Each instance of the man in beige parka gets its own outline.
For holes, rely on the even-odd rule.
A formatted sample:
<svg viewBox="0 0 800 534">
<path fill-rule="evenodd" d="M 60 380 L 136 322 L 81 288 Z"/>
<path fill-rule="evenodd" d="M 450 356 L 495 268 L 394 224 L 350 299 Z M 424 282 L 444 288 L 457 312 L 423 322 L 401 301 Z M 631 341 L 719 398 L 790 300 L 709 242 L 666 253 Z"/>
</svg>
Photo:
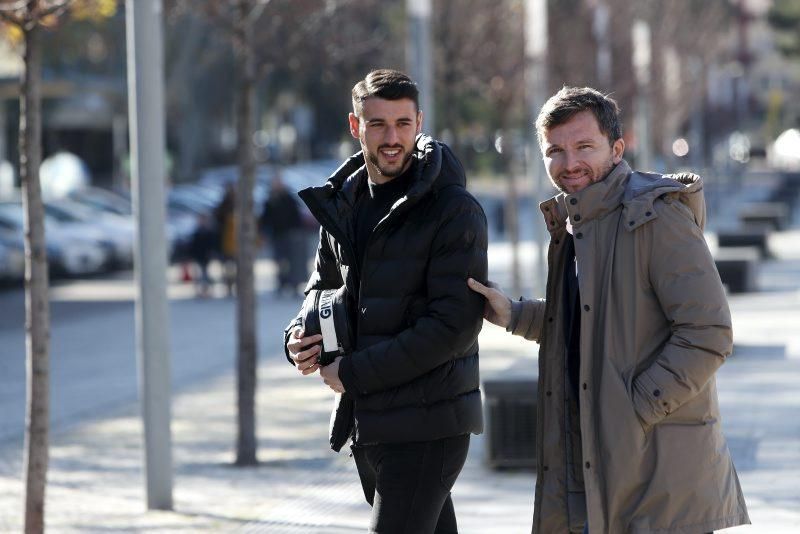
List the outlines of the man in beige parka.
<svg viewBox="0 0 800 534">
<path fill-rule="evenodd" d="M 538 463 L 533 532 L 543 534 L 580 533 L 663 533 L 700 534 L 749 522 L 745 503 L 721 426 L 714 373 L 732 350 L 731 317 L 722 284 L 703 236 L 705 213 L 701 177 L 687 173 L 673 175 L 633 172 L 623 158 L 624 146 L 616 102 L 593 89 L 565 87 L 546 102 L 535 124 L 548 174 L 561 193 L 540 205 L 550 235 L 546 299 L 512 302 L 492 283 L 489 288 L 470 278 L 469 286 L 486 297 L 486 319 L 540 344 L 537 445 Z"/>
</svg>

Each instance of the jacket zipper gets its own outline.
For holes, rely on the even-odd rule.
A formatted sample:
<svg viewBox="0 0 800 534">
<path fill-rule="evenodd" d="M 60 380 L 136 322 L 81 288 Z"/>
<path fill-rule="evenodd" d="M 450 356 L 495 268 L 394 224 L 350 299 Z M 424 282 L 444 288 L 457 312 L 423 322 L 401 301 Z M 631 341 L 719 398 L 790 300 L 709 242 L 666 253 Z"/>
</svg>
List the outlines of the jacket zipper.
<svg viewBox="0 0 800 534">
<path fill-rule="evenodd" d="M 360 281 L 360 267 L 355 260 L 356 256 L 352 243 L 345 236 L 344 232 L 340 231 L 339 227 L 333 219 L 329 217 L 325 209 L 319 203 L 313 194 L 306 195 L 308 199 L 304 199 L 311 212 L 317 219 L 326 231 L 332 235 L 338 242 L 344 245 L 344 249 L 347 254 L 348 258 L 356 271 L 356 274 Z"/>
<path fill-rule="evenodd" d="M 357 320 L 356 327 L 356 332 L 358 332 L 360 325 L 362 313 L 362 299 L 363 281 L 361 265 L 358 265 L 354 247 L 350 240 L 346 239 L 343 231 L 341 231 L 337 223 L 328 214 L 312 192 L 304 200 L 312 213 L 318 220 L 325 230 L 333 236 L 338 242 L 342 243 L 356 272 L 356 276 L 358 280 Z M 366 257 L 373 239 L 377 232 L 387 226 L 387 221 L 394 218 L 393 216 L 399 208 L 405 205 L 408 201 L 407 197 L 402 203 L 389 211 L 386 216 L 379 221 L 371 232 L 367 240 L 364 253 Z"/>
<path fill-rule="evenodd" d="M 355 344 L 357 344 L 357 338 L 361 320 L 361 302 L 362 284 L 361 267 L 356 260 L 356 256 L 353 244 L 345 235 L 333 218 L 329 216 L 327 212 L 314 195 L 310 192 L 304 200 L 312 213 L 317 219 L 325 230 L 341 244 L 349 259 L 351 264 L 355 270 L 355 274 L 358 281 L 358 297 L 356 313 L 356 338 L 354 342 L 353 350 L 355 350 Z"/>
</svg>

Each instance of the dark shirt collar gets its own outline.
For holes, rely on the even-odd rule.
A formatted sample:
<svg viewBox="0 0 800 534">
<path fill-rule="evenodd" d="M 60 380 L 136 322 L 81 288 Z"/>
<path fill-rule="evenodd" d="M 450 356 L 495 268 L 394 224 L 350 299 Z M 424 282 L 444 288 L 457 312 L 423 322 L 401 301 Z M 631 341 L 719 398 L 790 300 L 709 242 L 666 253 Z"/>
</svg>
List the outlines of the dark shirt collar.
<svg viewBox="0 0 800 534">
<path fill-rule="evenodd" d="M 368 179 L 368 186 L 369 196 L 373 199 L 381 200 L 394 197 L 397 198 L 406 192 L 412 180 L 417 163 L 416 159 L 412 158 L 410 166 L 400 175 L 383 184 L 377 184 Z"/>
</svg>

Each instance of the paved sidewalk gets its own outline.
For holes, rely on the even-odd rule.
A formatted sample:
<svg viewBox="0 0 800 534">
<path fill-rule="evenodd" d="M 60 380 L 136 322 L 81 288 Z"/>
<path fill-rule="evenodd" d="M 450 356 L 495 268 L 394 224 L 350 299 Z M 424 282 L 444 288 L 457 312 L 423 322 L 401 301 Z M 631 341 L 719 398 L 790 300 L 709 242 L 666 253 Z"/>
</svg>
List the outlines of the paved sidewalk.
<svg viewBox="0 0 800 534">
<path fill-rule="evenodd" d="M 51 532 L 145 531 L 150 532 L 226 532 L 240 528 L 246 532 L 294 533 L 363 532 L 370 516 L 351 460 L 346 453 L 337 455 L 327 448 L 327 428 L 332 395 L 317 377 L 301 377 L 283 359 L 279 345 L 267 343 L 259 370 L 258 420 L 261 464 L 255 468 L 231 468 L 235 430 L 235 381 L 231 374 L 192 387 L 175 395 L 173 410 L 175 485 L 175 512 L 145 512 L 141 457 L 141 426 L 136 405 L 129 405 L 99 420 L 75 426 L 53 435 L 47 499 L 47 524 Z M 491 473 L 482 466 L 482 438 L 474 439 L 466 468 L 453 492 L 463 532 L 523 532 L 528 530 L 532 513 L 534 473 Z M 21 489 L 21 441 L 4 442 L 0 451 L 0 532 L 20 531 Z M 526 356 L 534 366 L 530 345 L 488 325 L 484 337 L 483 371 L 488 374 Z"/>
<path fill-rule="evenodd" d="M 129 402 L 100 418 L 59 429 L 53 434 L 47 498 L 47 524 L 50 532 L 242 532 L 330 534 L 364 532 L 369 515 L 351 459 L 345 454 L 336 455 L 327 448 L 327 427 L 332 394 L 316 377 L 301 377 L 284 361 L 273 323 L 262 328 L 258 403 L 259 467 L 231 468 L 235 430 L 235 385 L 230 371 L 179 390 L 174 397 L 173 416 L 175 483 L 175 512 L 145 512 L 142 472 L 141 426 L 137 404 Z M 761 276 L 771 291 L 731 297 L 737 350 L 717 376 L 724 426 L 755 525 L 727 532 L 788 534 L 800 532 L 800 410 L 800 270 L 796 257 L 764 265 Z M 525 533 L 530 531 L 535 473 L 490 471 L 483 465 L 484 437 L 474 438 L 467 463 L 453 493 L 462 533 Z M 0 532 L 19 532 L 21 519 L 21 440 L 0 441 Z M 484 379 L 524 357 L 535 366 L 535 345 L 510 336 L 488 324 L 481 335 Z M 197 327 L 197 343 L 219 334 Z M 215 340 L 214 350 L 228 350 L 233 341 Z M 198 312 L 191 319 L 201 324 L 203 314 Z"/>
</svg>

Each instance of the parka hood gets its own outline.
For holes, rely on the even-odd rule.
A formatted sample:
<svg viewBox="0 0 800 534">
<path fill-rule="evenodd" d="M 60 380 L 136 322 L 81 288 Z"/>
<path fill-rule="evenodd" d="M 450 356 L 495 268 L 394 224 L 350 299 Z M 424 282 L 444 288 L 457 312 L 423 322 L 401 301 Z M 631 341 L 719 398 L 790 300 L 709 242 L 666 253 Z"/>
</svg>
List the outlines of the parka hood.
<svg viewBox="0 0 800 534">
<path fill-rule="evenodd" d="M 425 134 L 418 134 L 412 155 L 419 163 L 415 168 L 415 175 L 405 196 L 411 200 L 417 199 L 432 191 L 436 191 L 448 185 L 466 186 L 466 177 L 463 167 L 448 146 Z M 366 183 L 367 173 L 363 151 L 359 151 L 347 159 L 328 179 L 325 185 L 321 188 L 328 197 L 340 192 L 351 206 Z"/>
<path fill-rule="evenodd" d="M 704 228 L 706 211 L 701 177 L 691 173 L 679 173 L 667 175 L 632 171 L 626 161 L 622 160 L 618 165 L 613 168 L 605 179 L 573 194 L 560 193 L 554 197 L 541 203 L 540 207 L 550 232 L 558 232 L 565 224 L 566 218 L 576 210 L 580 210 L 581 222 L 572 221 L 575 228 L 594 218 L 600 217 L 616 209 L 622 204 L 624 225 L 630 232 L 658 216 L 653 206 L 656 199 L 663 198 L 665 202 L 680 201 L 690 209 L 698 226 Z"/>
<path fill-rule="evenodd" d="M 654 173 L 632 172 L 625 186 L 623 202 L 626 220 L 630 221 L 628 227 L 632 230 L 656 216 L 652 206 L 655 200 L 663 197 L 665 202 L 680 201 L 690 209 L 698 226 L 703 230 L 706 219 L 706 208 L 704 199 L 702 178 L 695 174 L 686 172 L 664 175 Z"/>
</svg>

